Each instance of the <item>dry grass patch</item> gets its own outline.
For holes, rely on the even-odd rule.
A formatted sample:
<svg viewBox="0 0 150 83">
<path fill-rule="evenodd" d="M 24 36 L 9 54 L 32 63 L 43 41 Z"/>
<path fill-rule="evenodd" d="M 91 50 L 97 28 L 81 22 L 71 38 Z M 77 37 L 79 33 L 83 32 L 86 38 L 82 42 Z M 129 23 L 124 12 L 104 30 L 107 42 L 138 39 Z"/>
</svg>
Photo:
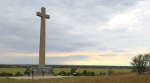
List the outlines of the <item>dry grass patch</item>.
<svg viewBox="0 0 150 83">
<path fill-rule="evenodd" d="M 71 77 L 61 78 L 51 79 L 35 80 L 23 80 L 7 79 L 0 79 L 0 83 L 150 83 L 150 75 L 120 75 L 116 76 L 104 76 L 106 77 L 98 76 L 88 76 L 84 77 L 86 76 L 78 77 Z"/>
</svg>

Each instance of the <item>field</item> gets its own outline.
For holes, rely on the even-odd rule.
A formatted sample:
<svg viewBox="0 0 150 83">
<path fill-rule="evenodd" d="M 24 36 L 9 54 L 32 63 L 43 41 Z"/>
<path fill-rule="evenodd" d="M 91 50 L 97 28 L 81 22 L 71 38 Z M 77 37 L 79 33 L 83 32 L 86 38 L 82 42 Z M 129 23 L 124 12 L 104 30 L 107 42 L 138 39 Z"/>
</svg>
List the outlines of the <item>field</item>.
<svg viewBox="0 0 150 83">
<path fill-rule="evenodd" d="M 108 68 L 110 69 L 106 68 L 79 68 L 78 67 L 77 72 L 83 72 L 81 71 L 85 70 L 93 72 L 96 72 L 94 73 L 99 74 L 101 72 L 106 72 L 110 70 L 111 70 L 115 73 L 130 73 L 131 71 L 131 69 L 123 68 L 120 69 L 116 68 Z M 0 72 L 4 72 L 13 73 L 19 72 L 23 73 L 25 70 L 25 68 L 0 68 Z M 57 74 L 62 71 L 69 72 L 71 68 L 54 68 L 53 70 L 55 75 L 56 74 Z"/>
<path fill-rule="evenodd" d="M 115 73 L 130 73 L 131 71 L 131 69 L 125 68 L 120 69 L 116 68 L 79 68 L 78 67 L 77 72 L 81 72 L 85 70 L 92 72 L 96 72 L 94 73 L 99 74 L 101 72 L 109 72 L 107 71 L 111 70 Z M 70 70 L 70 68 L 55 68 L 54 71 L 54 73 L 58 74 L 61 70 L 62 71 L 69 72 Z"/>
<path fill-rule="evenodd" d="M 19 72 L 23 73 L 25 70 L 25 68 L 0 68 L 0 72 L 1 72 L 14 73 Z"/>
<path fill-rule="evenodd" d="M 150 75 L 139 75 L 132 73 L 131 74 L 131 69 L 125 68 L 79 68 L 78 67 L 77 72 L 82 72 L 84 70 L 95 72 L 97 74 L 101 72 L 108 72 L 106 71 L 111 70 L 116 73 L 125 73 L 123 74 L 114 74 L 110 76 L 76 76 L 66 77 L 68 76 L 61 78 L 54 78 L 34 80 L 17 79 L 13 79 L 8 77 L 0 77 L 0 83 L 150 83 Z M 22 74 L 25 70 L 25 68 L 0 68 L 0 72 L 9 72 L 11 73 L 22 72 Z M 56 74 L 62 71 L 69 72 L 71 68 L 54 68 L 54 73 Z"/>
<path fill-rule="evenodd" d="M 5 78 L 7 79 L 1 78 L 0 79 L 0 83 L 150 83 L 150 75 L 118 75 L 114 76 L 95 76 L 89 77 L 91 76 L 83 77 L 68 77 L 53 79 L 55 78 L 51 79 L 53 78 L 50 79 L 36 80 L 20 80 Z"/>
</svg>

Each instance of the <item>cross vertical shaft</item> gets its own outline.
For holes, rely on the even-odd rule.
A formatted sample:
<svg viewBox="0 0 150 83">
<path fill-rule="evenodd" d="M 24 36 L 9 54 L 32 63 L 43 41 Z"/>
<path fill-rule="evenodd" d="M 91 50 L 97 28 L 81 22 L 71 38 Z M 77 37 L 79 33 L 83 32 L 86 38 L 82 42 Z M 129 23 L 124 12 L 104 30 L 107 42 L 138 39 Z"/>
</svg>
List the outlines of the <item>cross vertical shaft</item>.
<svg viewBox="0 0 150 83">
<path fill-rule="evenodd" d="M 46 30 L 45 32 L 46 28 L 45 29 L 46 25 L 46 23 L 45 23 L 47 18 L 48 19 L 49 19 L 49 15 L 46 14 L 46 8 L 42 7 L 41 10 L 41 12 L 37 12 L 37 16 L 41 17 L 41 21 L 40 34 L 40 41 L 39 54 L 39 64 L 41 65 L 45 65 L 45 44 L 46 34 Z"/>
</svg>

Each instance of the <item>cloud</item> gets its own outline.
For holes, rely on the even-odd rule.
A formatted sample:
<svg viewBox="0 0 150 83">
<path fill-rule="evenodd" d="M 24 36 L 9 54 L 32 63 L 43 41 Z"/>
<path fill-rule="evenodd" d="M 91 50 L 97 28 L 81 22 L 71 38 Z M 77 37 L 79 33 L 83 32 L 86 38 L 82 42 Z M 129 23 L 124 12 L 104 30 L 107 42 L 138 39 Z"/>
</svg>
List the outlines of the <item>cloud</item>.
<svg viewBox="0 0 150 83">
<path fill-rule="evenodd" d="M 100 28 L 107 29 L 112 29 L 112 30 L 121 28 L 125 28 L 129 30 L 134 30 L 132 31 L 138 30 L 144 28 L 143 26 L 146 24 L 140 19 L 142 19 L 148 16 L 149 16 L 150 11 L 148 11 L 149 7 L 147 3 L 149 2 L 148 0 L 146 4 L 146 1 L 139 1 L 136 6 L 134 6 L 122 12 L 120 12 L 110 19 L 107 24 Z"/>
<path fill-rule="evenodd" d="M 45 6 L 47 8 L 47 12 L 51 17 L 47 22 L 46 32 L 47 36 L 46 45 L 46 49 L 48 60 L 48 64 L 52 63 L 57 64 L 102 64 L 125 65 L 129 64 L 130 58 L 139 53 L 147 53 L 149 50 L 149 42 L 150 40 L 148 35 L 150 30 L 149 28 L 149 8 L 150 8 L 148 0 L 111 0 L 113 1 L 107 0 L 81 0 L 83 1 L 75 0 L 71 1 L 67 0 L 43 0 L 39 1 L 35 0 L 15 0 L 13 1 L 9 0 L 5 0 L 0 3 L 0 7 L 1 11 L 0 18 L 0 52 L 2 56 L 0 56 L 0 63 L 32 63 L 32 58 L 30 57 L 34 55 L 35 61 L 34 63 L 38 63 L 38 56 L 40 24 L 40 18 L 36 16 L 36 12 L 40 10 L 41 6 Z M 12 57 L 7 60 L 2 60 L 7 57 Z M 68 60 L 60 60 L 60 58 L 65 58 Z M 123 61 L 121 57 L 125 58 Z M 87 63 L 90 61 L 92 63 Z"/>
<path fill-rule="evenodd" d="M 58 64 L 65 65 L 63 64 L 72 65 L 123 65 L 130 65 L 130 63 L 133 57 L 138 55 L 140 54 L 144 54 L 149 53 L 150 49 L 132 49 L 128 48 L 130 49 L 125 49 L 121 51 L 113 50 L 98 51 L 94 51 L 88 52 L 90 51 L 79 52 L 81 51 L 75 52 L 71 52 L 49 53 L 46 54 L 46 63 L 49 64 Z M 38 54 L 36 53 L 3 53 L 1 57 L 1 59 L 0 63 L 3 64 L 38 64 Z"/>
<path fill-rule="evenodd" d="M 137 3 L 136 2 L 135 0 L 131 0 L 123 1 L 115 0 L 111 2 L 107 0 L 96 0 L 90 1 L 92 0 L 75 1 L 71 2 L 67 0 L 59 1 L 61 0 L 50 0 L 52 1 L 44 0 L 46 1 L 29 0 L 23 1 L 25 0 L 16 0 L 14 1 L 6 0 L 1 3 L 1 9 L 2 13 L 0 15 L 1 20 L 0 21 L 0 25 L 3 27 L 0 27 L 0 35 L 1 33 L 0 40 L 1 41 L 0 45 L 1 50 L 5 51 L 10 50 L 8 51 L 23 52 L 34 52 L 38 50 L 39 38 L 39 18 L 35 16 L 36 11 L 40 11 L 40 7 L 41 5 L 45 5 L 49 14 L 51 15 L 51 19 L 47 21 L 47 47 L 48 51 L 71 51 L 83 49 L 81 50 L 88 50 L 85 48 L 95 48 L 95 46 L 99 47 L 101 47 L 97 49 L 105 49 L 106 47 L 102 45 L 100 41 L 97 40 L 99 36 L 95 36 L 94 33 L 98 33 L 96 29 L 95 28 L 97 25 L 102 24 L 108 20 L 112 14 L 116 14 L 114 13 L 118 11 L 124 10 Z M 30 3 L 35 3 L 33 4 Z"/>
<path fill-rule="evenodd" d="M 149 13 L 149 9 L 150 7 L 148 3 L 150 2 L 147 0 L 141 0 L 143 1 L 139 1 L 136 5 L 129 8 L 124 11 L 120 12 L 119 12 L 111 18 L 109 20 L 107 23 L 101 26 L 99 26 L 98 31 L 99 29 L 102 33 L 106 33 L 107 35 L 103 36 L 104 40 L 109 42 L 104 43 L 101 45 L 107 46 L 105 47 L 124 49 L 129 48 L 136 49 L 145 48 L 149 49 L 148 45 L 149 45 L 148 41 L 150 41 L 149 36 L 148 38 L 149 32 L 149 26 L 148 19 L 150 14 Z M 110 42 L 109 40 L 111 40 Z"/>
<path fill-rule="evenodd" d="M 67 64 L 72 65 L 70 64 L 79 65 L 77 64 L 88 65 L 86 64 L 91 65 L 123 65 L 121 66 L 126 65 L 130 65 L 131 59 L 133 57 L 130 56 L 119 55 L 115 56 L 92 56 L 89 58 L 82 60 L 74 60 L 69 62 L 67 61 L 63 63 L 65 64 Z"/>
</svg>

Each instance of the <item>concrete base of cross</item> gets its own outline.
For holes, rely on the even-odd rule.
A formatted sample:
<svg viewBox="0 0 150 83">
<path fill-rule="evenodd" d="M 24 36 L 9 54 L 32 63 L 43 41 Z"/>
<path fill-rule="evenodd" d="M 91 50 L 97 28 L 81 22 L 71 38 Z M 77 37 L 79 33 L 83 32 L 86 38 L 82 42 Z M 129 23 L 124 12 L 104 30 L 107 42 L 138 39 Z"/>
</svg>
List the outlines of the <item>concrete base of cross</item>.
<svg viewBox="0 0 150 83">
<path fill-rule="evenodd" d="M 52 72 L 52 67 L 48 67 L 41 65 L 40 65 L 36 67 L 32 67 L 32 75 L 35 76 L 52 76 L 53 75 Z"/>
</svg>

